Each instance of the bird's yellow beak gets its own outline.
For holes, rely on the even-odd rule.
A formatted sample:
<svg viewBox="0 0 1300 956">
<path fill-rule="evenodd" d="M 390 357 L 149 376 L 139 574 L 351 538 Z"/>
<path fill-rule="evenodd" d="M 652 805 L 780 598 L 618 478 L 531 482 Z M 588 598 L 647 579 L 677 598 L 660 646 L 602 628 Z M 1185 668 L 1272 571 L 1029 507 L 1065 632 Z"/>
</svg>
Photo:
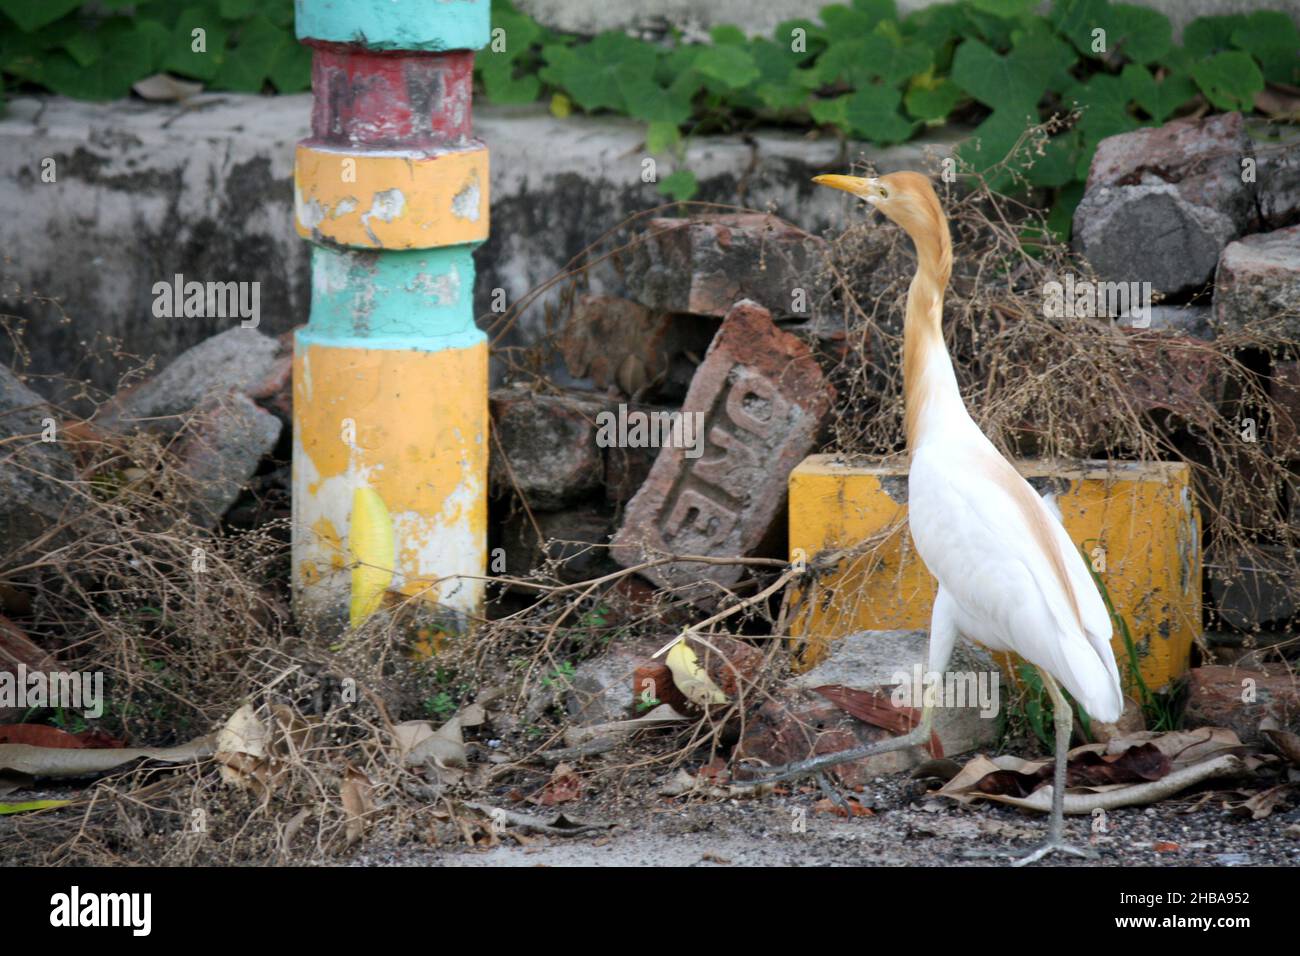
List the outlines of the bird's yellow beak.
<svg viewBox="0 0 1300 956">
<path fill-rule="evenodd" d="M 862 198 L 872 197 L 878 195 L 875 188 L 876 183 L 874 179 L 841 175 L 820 175 L 813 178 L 814 183 L 845 191 Z"/>
</svg>

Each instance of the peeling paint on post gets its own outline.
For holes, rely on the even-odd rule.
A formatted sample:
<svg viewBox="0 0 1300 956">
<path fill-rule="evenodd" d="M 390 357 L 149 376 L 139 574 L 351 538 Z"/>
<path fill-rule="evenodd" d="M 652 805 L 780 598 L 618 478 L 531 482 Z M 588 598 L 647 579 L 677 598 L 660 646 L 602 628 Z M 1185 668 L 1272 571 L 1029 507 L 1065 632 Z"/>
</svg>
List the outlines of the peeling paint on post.
<svg viewBox="0 0 1300 956">
<path fill-rule="evenodd" d="M 393 555 L 391 590 L 440 605 L 458 630 L 481 606 L 486 565 L 486 507 L 488 442 L 486 338 L 472 320 L 473 248 L 488 236 L 488 152 L 471 134 L 472 51 L 488 44 L 489 0 L 447 0 L 433 5 L 415 0 L 296 0 L 297 36 L 313 49 L 312 137 L 299 144 L 294 168 L 297 231 L 313 243 L 311 320 L 296 336 L 294 362 L 293 577 L 297 612 L 329 629 L 345 626 L 353 609 L 354 506 L 359 488 L 373 490 L 387 515 L 379 530 L 393 539 L 375 552 Z M 376 605 L 366 596 L 362 618 Z"/>
</svg>

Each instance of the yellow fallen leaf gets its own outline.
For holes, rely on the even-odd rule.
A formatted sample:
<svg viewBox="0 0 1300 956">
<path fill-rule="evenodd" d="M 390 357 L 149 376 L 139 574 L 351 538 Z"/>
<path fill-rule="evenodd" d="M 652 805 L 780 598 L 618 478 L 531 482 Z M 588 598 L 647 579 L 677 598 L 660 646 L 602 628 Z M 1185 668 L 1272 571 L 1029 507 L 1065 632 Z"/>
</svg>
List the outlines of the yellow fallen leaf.
<svg viewBox="0 0 1300 956">
<path fill-rule="evenodd" d="M 665 659 L 665 663 L 671 671 L 674 683 L 687 699 L 700 706 L 728 703 L 728 699 L 725 693 L 710 679 L 686 640 L 682 639 L 672 646 Z"/>
<path fill-rule="evenodd" d="M 353 561 L 351 580 L 350 625 L 357 628 L 381 606 L 384 593 L 392 582 L 395 559 L 395 545 L 392 521 L 383 500 L 372 488 L 362 486 L 354 491 L 350 530 L 350 544 Z"/>
</svg>

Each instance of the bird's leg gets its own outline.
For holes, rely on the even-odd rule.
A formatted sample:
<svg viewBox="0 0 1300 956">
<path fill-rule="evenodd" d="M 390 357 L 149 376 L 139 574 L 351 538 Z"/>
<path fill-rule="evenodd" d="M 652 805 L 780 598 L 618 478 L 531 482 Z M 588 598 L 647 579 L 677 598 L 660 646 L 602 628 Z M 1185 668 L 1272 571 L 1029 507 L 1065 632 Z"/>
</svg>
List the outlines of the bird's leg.
<svg viewBox="0 0 1300 956">
<path fill-rule="evenodd" d="M 928 704 L 923 709 L 919 724 L 904 736 L 889 739 L 847 750 L 822 755 L 779 766 L 745 768 L 755 775 L 755 783 L 774 783 L 820 773 L 830 767 L 876 755 L 923 745 L 929 743 L 934 709 Z"/>
<path fill-rule="evenodd" d="M 797 778 L 822 771 L 836 765 L 880 754 L 902 750 L 930 743 L 934 714 L 935 696 L 923 690 L 923 706 L 919 724 L 904 736 L 881 741 L 849 750 L 822 755 L 776 767 L 749 767 L 756 783 L 773 783 Z M 957 632 L 950 599 L 941 586 L 934 602 L 927 651 L 928 672 L 932 675 L 942 675 L 948 664 L 957 636 Z"/>
<path fill-rule="evenodd" d="M 1039 672 L 1052 700 L 1056 735 L 1055 744 L 1055 761 L 1051 810 L 1047 839 L 1043 844 L 1031 853 L 1015 862 L 1013 866 L 1023 866 L 1036 861 L 1054 852 L 1084 857 L 1096 856 L 1094 852 L 1069 845 L 1064 839 L 1064 802 L 1067 776 L 1068 752 L 1073 726 L 1073 715 L 1070 707 L 1054 678 L 1040 667 Z"/>
</svg>

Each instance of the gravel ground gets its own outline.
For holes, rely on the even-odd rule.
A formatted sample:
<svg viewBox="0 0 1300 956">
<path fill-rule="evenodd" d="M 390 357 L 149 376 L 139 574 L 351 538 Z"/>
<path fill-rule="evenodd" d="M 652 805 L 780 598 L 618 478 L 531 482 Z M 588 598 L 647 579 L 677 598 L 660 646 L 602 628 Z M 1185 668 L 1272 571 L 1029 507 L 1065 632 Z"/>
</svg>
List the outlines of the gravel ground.
<svg viewBox="0 0 1300 956">
<path fill-rule="evenodd" d="M 506 836 L 497 847 L 482 850 L 462 845 L 436 848 L 386 841 L 381 825 L 356 852 L 336 861 L 351 866 L 1001 866 L 1037 847 L 1045 835 L 1047 817 L 985 801 L 968 806 L 924 798 L 922 784 L 903 775 L 878 778 L 853 800 L 871 811 L 848 819 L 835 813 L 815 786 L 743 799 L 671 798 L 657 795 L 666 775 L 645 772 L 624 779 L 618 788 L 592 789 L 585 798 L 548 809 L 500 801 L 500 806 L 546 819 L 561 811 L 572 820 L 614 825 L 596 837 L 533 837 L 525 847 Z M 1066 817 L 1067 839 L 1076 846 L 1091 845 L 1098 853 L 1092 860 L 1054 855 L 1036 866 L 1300 866 L 1300 791 L 1298 787 L 1288 804 L 1261 821 L 1246 819 L 1225 810 L 1223 793 L 1190 794 L 1152 806 L 1110 811 L 1107 833 L 1093 835 L 1091 818 Z M 12 794 L 9 801 L 77 797 L 76 788 L 53 788 Z M 4 849 L 15 817 L 0 816 L 0 865 L 6 862 Z"/>
<path fill-rule="evenodd" d="M 650 807 L 628 800 L 602 807 L 595 799 L 561 806 L 567 816 L 586 821 L 618 821 L 618 826 L 599 838 L 544 838 L 525 848 L 508 839 L 489 851 L 466 848 L 428 850 L 370 845 L 352 860 L 351 865 L 556 866 L 788 866 L 811 865 L 888 866 L 976 866 L 1005 863 L 1005 858 L 988 856 L 1009 851 L 1021 856 L 1036 847 L 1045 833 L 1046 818 L 986 802 L 969 807 L 919 798 L 919 785 L 905 778 L 880 778 L 859 798 L 875 810 L 850 820 L 817 807 L 823 796 L 815 790 L 751 799 L 706 802 L 655 797 Z M 1300 865 L 1300 838 L 1287 832 L 1300 833 L 1300 806 L 1254 822 L 1223 811 L 1221 799 L 1213 796 L 1193 810 L 1197 798 L 1166 802 L 1154 807 L 1113 810 L 1108 817 L 1109 832 L 1095 838 L 1096 860 L 1052 856 L 1039 865 L 1100 866 L 1181 866 Z M 1092 819 L 1067 818 L 1067 836 L 1074 845 L 1087 845 L 1091 836 Z M 801 815 L 807 826 L 803 833 L 795 826 Z"/>
</svg>

